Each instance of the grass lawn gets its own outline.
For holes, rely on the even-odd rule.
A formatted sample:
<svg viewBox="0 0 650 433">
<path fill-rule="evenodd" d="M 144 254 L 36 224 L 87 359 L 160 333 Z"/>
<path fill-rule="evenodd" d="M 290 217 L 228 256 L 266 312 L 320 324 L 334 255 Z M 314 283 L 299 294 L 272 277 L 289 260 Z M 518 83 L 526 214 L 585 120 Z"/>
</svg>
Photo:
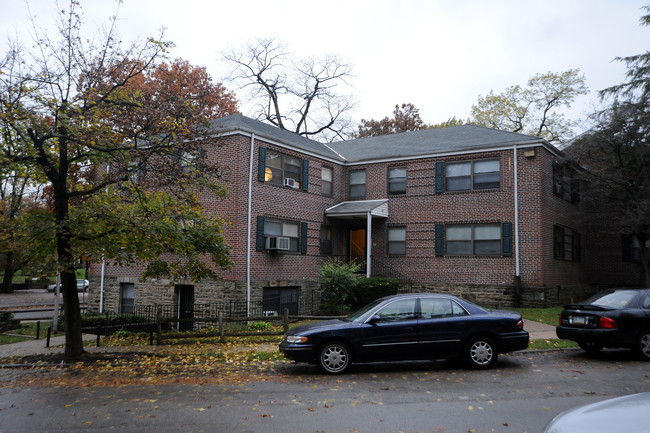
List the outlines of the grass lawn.
<svg viewBox="0 0 650 433">
<path fill-rule="evenodd" d="M 561 311 L 562 311 L 563 307 L 549 307 L 547 308 L 509 308 L 509 310 L 519 312 L 523 316 L 524 320 L 540 322 L 546 324 L 553 326 L 557 326 L 558 322 L 558 318 Z"/>
<path fill-rule="evenodd" d="M 557 326 L 559 315 L 563 308 L 564 307 L 550 307 L 546 308 L 513 308 L 509 310 L 518 312 L 522 315 L 525 321 L 534 321 L 553 326 Z M 568 340 L 554 339 L 546 339 L 540 340 L 531 341 L 529 345 L 529 350 L 554 349 L 578 347 L 577 343 Z"/>
<path fill-rule="evenodd" d="M 20 328 L 5 332 L 4 334 L 0 334 L 0 344 L 8 344 L 30 340 L 36 338 L 36 330 L 37 326 L 36 322 L 30 322 L 28 323 L 21 324 Z M 52 321 L 41 321 L 40 328 L 40 339 L 45 339 L 47 335 L 47 328 L 52 325 Z M 53 333 L 51 335 L 52 337 L 64 334 L 62 333 Z M 20 337 L 24 335 L 26 337 Z M 12 335 L 5 335 L 10 334 Z"/>
</svg>

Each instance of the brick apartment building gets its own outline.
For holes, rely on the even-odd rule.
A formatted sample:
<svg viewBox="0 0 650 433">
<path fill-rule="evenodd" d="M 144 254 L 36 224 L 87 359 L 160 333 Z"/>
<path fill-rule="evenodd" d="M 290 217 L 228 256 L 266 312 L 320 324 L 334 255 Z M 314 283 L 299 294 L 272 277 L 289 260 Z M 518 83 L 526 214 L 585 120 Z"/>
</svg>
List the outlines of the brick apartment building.
<svg viewBox="0 0 650 433">
<path fill-rule="evenodd" d="M 121 312 L 134 304 L 210 303 L 217 301 L 257 301 L 282 296 L 293 309 L 313 293 L 320 264 L 330 256 L 363 263 L 366 275 L 400 276 L 407 290 L 444 292 L 458 295 L 487 306 L 556 304 L 582 298 L 592 287 L 636 283 L 636 266 L 622 261 L 621 234 L 614 232 L 609 236 L 585 225 L 580 206 L 580 183 L 558 149 L 541 138 L 467 125 L 323 144 L 237 114 L 214 120 L 214 146 L 205 148 L 205 157 L 219 162 L 228 191 L 227 199 L 205 199 L 204 208 L 231 223 L 224 235 L 232 250 L 233 268 L 216 281 L 139 280 L 139 269 L 92 265 L 90 309 Z"/>
</svg>

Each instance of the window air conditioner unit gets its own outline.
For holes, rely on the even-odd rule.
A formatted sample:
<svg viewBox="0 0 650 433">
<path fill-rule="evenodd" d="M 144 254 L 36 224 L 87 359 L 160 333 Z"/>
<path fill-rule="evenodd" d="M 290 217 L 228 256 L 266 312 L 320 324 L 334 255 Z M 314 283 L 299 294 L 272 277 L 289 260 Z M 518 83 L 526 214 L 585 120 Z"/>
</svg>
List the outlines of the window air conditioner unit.
<svg viewBox="0 0 650 433">
<path fill-rule="evenodd" d="M 286 237 L 271 236 L 265 238 L 265 249 L 270 250 L 290 250 L 290 238 Z"/>
<path fill-rule="evenodd" d="M 284 186 L 287 186 L 292 188 L 296 188 L 296 180 L 291 178 L 285 178 L 284 181 Z"/>
</svg>

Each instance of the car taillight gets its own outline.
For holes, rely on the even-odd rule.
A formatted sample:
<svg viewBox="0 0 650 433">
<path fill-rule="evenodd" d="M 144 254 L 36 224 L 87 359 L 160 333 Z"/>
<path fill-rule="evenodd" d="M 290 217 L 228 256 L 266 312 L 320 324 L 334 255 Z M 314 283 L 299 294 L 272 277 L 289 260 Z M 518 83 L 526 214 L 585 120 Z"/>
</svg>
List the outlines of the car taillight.
<svg viewBox="0 0 650 433">
<path fill-rule="evenodd" d="M 523 330 L 524 326 L 524 322 L 523 319 L 520 319 L 517 324 L 517 326 L 518 328 Z"/>
<path fill-rule="evenodd" d="M 560 326 L 564 325 L 563 324 L 562 316 L 560 313 L 558 316 L 558 321 Z"/>
<path fill-rule="evenodd" d="M 615 329 L 619 327 L 615 320 L 612 319 L 607 317 L 601 317 L 599 320 L 599 328 L 611 329 Z"/>
</svg>

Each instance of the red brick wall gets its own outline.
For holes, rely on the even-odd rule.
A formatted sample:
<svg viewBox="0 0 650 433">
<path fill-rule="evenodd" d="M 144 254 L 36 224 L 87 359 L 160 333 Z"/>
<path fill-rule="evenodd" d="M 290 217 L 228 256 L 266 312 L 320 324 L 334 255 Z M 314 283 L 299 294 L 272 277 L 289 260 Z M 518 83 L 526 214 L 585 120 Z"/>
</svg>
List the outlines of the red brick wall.
<svg viewBox="0 0 650 433">
<path fill-rule="evenodd" d="M 513 287 L 515 282 L 514 233 L 512 257 L 493 257 L 435 256 L 435 224 L 498 223 L 515 223 L 513 174 L 514 164 L 512 149 L 476 154 L 348 167 L 285 149 L 275 144 L 256 139 L 253 152 L 251 232 L 250 242 L 251 260 L 251 275 L 256 297 L 261 296 L 261 287 L 275 284 L 305 286 L 311 284 L 323 259 L 320 255 L 320 230 L 326 209 L 347 199 L 349 171 L 366 167 L 367 179 L 367 199 L 389 199 L 389 219 L 373 219 L 372 255 L 411 278 L 421 287 L 448 285 L 474 287 Z M 598 241 L 586 235 L 580 215 L 580 207 L 553 195 L 552 163 L 555 157 L 543 147 L 536 147 L 534 157 L 525 157 L 522 148 L 517 151 L 519 202 L 519 234 L 521 285 L 528 290 L 547 288 L 575 287 L 594 280 L 593 268 L 585 273 L 586 263 L 609 259 L 602 254 L 586 253 Z M 224 235 L 232 250 L 233 269 L 222 273 L 224 280 L 241 285 L 246 282 L 246 266 L 249 168 L 251 138 L 243 135 L 232 135 L 215 141 L 215 146 L 206 150 L 206 157 L 222 167 L 220 180 L 228 189 L 227 198 L 204 196 L 204 209 L 223 218 L 226 223 Z M 501 165 L 501 188 L 491 190 L 435 194 L 435 163 L 478 159 L 499 158 Z M 308 224 L 307 254 L 259 252 L 255 250 L 257 215 Z M 259 147 L 309 160 L 309 190 L 295 189 L 257 181 Z M 556 223 L 579 230 L 583 236 L 583 259 L 580 263 L 553 259 L 553 227 Z M 386 257 L 386 226 L 405 225 L 407 232 L 407 252 L 405 256 Z M 326 222 L 333 226 L 333 254 L 348 255 L 350 221 L 332 220 Z M 388 195 L 387 169 L 391 166 L 407 166 L 407 193 L 402 195 Z M 323 165 L 334 168 L 333 197 L 321 195 L 321 169 Z M 140 269 L 107 267 L 106 277 L 138 276 Z M 201 284 L 207 290 L 224 290 L 222 285 Z M 99 263 L 93 267 L 93 276 L 99 276 Z M 365 218 L 355 223 L 365 229 Z"/>
</svg>

